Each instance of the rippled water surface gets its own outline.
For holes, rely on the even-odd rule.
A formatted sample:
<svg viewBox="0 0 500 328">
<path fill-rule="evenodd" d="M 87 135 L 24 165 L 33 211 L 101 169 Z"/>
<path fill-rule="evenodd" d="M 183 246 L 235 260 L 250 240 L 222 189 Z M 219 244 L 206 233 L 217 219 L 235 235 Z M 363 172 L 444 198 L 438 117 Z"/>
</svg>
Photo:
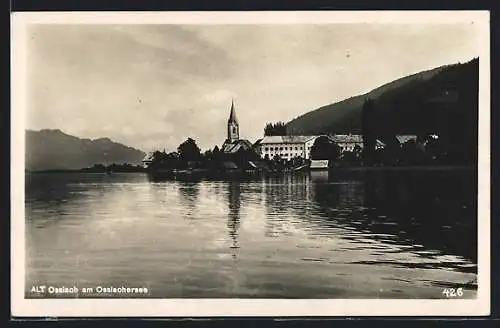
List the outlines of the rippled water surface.
<svg viewBox="0 0 500 328">
<path fill-rule="evenodd" d="M 438 171 L 404 172 L 329 173 L 321 172 L 294 176 L 259 179 L 251 181 L 150 181 L 146 174 L 130 173 L 109 175 L 69 173 L 26 175 L 26 297 L 37 297 L 31 290 L 33 285 L 71 286 L 119 286 L 148 288 L 148 294 L 141 297 L 193 298 L 441 298 L 445 287 L 464 287 L 464 297 L 475 297 L 476 260 L 476 192 L 474 175 L 470 172 Z"/>
</svg>

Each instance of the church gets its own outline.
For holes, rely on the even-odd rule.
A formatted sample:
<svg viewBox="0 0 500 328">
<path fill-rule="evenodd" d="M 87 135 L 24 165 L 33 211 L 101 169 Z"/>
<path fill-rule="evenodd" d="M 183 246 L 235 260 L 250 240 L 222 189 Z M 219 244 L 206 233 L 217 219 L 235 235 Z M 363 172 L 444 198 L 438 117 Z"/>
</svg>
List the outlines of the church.
<svg viewBox="0 0 500 328">
<path fill-rule="evenodd" d="M 253 148 L 251 142 L 245 139 L 239 139 L 239 124 L 237 120 L 236 115 L 234 104 L 234 101 L 232 101 L 231 106 L 230 113 L 227 124 L 227 138 L 223 144 L 221 150 L 224 153 L 229 154 L 233 154 L 237 152 L 241 149 L 246 150 L 250 150 Z"/>
</svg>

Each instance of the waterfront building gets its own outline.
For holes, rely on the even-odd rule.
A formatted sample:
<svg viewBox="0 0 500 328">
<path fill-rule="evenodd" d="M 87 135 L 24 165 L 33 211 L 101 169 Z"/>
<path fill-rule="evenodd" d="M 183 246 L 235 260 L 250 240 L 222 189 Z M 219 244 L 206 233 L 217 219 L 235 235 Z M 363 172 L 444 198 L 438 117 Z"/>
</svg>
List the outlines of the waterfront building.
<svg viewBox="0 0 500 328">
<path fill-rule="evenodd" d="M 363 144 L 363 135 L 358 135 L 350 134 L 344 135 L 338 134 L 334 134 L 329 137 L 340 147 L 342 153 L 347 151 L 351 152 L 355 150 L 357 145 L 362 151 L 364 145 Z M 385 147 L 387 145 L 379 139 L 376 139 L 375 146 L 376 149 L 380 149 Z"/>
<path fill-rule="evenodd" d="M 417 135 L 395 135 L 396 138 L 400 144 L 401 145 L 405 144 L 406 142 L 411 141 L 417 142 Z"/>
<path fill-rule="evenodd" d="M 376 150 L 385 148 L 387 146 L 386 143 L 385 143 L 378 139 L 376 139 L 375 148 Z"/>
<path fill-rule="evenodd" d="M 318 136 L 266 136 L 260 140 L 255 146 L 256 151 L 260 154 L 261 157 L 267 157 L 272 160 L 277 155 L 284 159 L 288 160 L 297 157 L 301 157 L 305 159 L 309 159 L 311 147 Z"/>
<path fill-rule="evenodd" d="M 227 124 L 227 137 L 221 148 L 221 152 L 229 154 L 233 154 L 237 152 L 242 149 L 243 150 L 250 150 L 253 148 L 251 142 L 245 139 L 240 139 L 239 130 L 239 124 L 237 119 L 234 105 L 234 101 L 232 101 L 231 106 L 230 113 Z"/>
<path fill-rule="evenodd" d="M 348 135 L 337 134 L 335 134 L 330 136 L 330 137 L 339 147 L 342 153 L 348 151 L 353 152 L 355 149 L 357 145 L 360 149 L 363 149 L 363 139 L 362 135 L 346 134 Z"/>
<path fill-rule="evenodd" d="M 440 135 L 436 134 L 429 134 L 425 137 L 421 137 L 420 139 L 417 135 L 396 135 L 396 138 L 399 143 L 399 146 L 402 147 L 409 141 L 414 142 L 419 149 L 424 150 L 428 143 L 432 140 L 438 140 Z"/>
<path fill-rule="evenodd" d="M 142 161 L 143 166 L 144 168 L 148 168 L 151 164 L 153 159 L 153 152 L 148 152 L 150 153 L 146 154 Z"/>
</svg>

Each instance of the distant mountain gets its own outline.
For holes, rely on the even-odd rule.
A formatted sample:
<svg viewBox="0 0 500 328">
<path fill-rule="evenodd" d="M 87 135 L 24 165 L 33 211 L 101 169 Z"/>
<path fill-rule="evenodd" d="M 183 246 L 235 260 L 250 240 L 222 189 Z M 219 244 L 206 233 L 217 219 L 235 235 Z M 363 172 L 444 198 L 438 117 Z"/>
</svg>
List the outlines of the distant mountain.
<svg viewBox="0 0 500 328">
<path fill-rule="evenodd" d="M 33 170 L 62 169 L 78 169 L 92 166 L 95 164 L 119 164 L 126 163 L 135 165 L 140 164 L 145 155 L 142 151 L 114 142 L 108 138 L 90 139 L 84 139 L 69 135 L 57 129 L 45 129 L 38 131 L 26 130 L 26 170 Z"/>
<path fill-rule="evenodd" d="M 398 130 L 402 133 L 410 133 L 400 118 L 412 122 L 415 114 L 414 109 L 426 107 L 430 100 L 446 92 L 452 92 L 456 96 L 458 83 L 469 77 L 466 66 L 477 70 L 478 58 L 468 63 L 443 66 L 401 78 L 377 88 L 365 94 L 352 97 L 342 101 L 324 106 L 298 117 L 287 123 L 287 133 L 295 135 L 305 135 L 323 133 L 362 133 L 361 111 L 365 99 L 371 99 L 380 104 L 379 108 L 384 107 L 384 119 L 393 122 L 391 129 Z M 473 80 L 468 82 L 473 84 L 478 82 Z M 470 88 L 471 93 L 478 88 Z M 411 127 L 411 130 L 418 130 L 418 128 Z M 418 93 L 418 98 L 412 95 Z M 446 78 L 451 81 L 443 82 Z"/>
</svg>

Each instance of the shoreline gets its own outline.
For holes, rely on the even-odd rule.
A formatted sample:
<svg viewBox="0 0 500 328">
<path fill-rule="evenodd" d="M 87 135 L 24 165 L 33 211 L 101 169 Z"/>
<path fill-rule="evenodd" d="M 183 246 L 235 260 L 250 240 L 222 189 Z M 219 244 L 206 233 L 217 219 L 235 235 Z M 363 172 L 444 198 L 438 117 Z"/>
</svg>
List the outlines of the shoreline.
<svg viewBox="0 0 500 328">
<path fill-rule="evenodd" d="M 362 166 L 344 167 L 334 167 L 327 170 L 317 170 L 320 171 L 419 171 L 417 170 L 426 171 L 433 171 L 464 170 L 477 170 L 477 167 L 473 166 L 459 165 L 446 165 L 441 166 L 374 166 L 366 167 Z"/>
<path fill-rule="evenodd" d="M 283 171 L 246 171 L 242 170 L 234 171 L 214 171 L 202 169 L 190 171 L 160 170 L 146 172 L 153 180 L 188 179 L 207 179 L 230 180 L 241 178 L 284 177 L 289 176 L 301 176 L 308 175 L 312 176 L 319 175 L 326 176 L 339 175 L 354 175 L 374 173 L 382 174 L 410 172 L 412 173 L 425 172 L 455 172 L 472 173 L 478 170 L 473 166 L 414 166 L 384 167 L 335 167 L 320 169 L 310 169 L 298 171 L 289 170 Z"/>
<path fill-rule="evenodd" d="M 455 165 L 431 166 L 357 166 L 333 167 L 326 169 L 308 169 L 304 171 L 296 172 L 292 172 L 288 171 L 284 172 L 272 172 L 272 174 L 280 174 L 284 175 L 311 172 L 309 173 L 328 172 L 357 172 L 380 171 L 470 171 L 477 170 L 477 166 Z M 156 173 L 146 170 L 123 171 L 111 172 L 106 172 L 90 171 L 78 169 L 50 169 L 46 170 L 32 170 L 34 171 L 25 170 L 25 174 L 52 174 L 71 173 L 94 174 L 106 174 L 139 173 L 152 174 Z"/>
</svg>

